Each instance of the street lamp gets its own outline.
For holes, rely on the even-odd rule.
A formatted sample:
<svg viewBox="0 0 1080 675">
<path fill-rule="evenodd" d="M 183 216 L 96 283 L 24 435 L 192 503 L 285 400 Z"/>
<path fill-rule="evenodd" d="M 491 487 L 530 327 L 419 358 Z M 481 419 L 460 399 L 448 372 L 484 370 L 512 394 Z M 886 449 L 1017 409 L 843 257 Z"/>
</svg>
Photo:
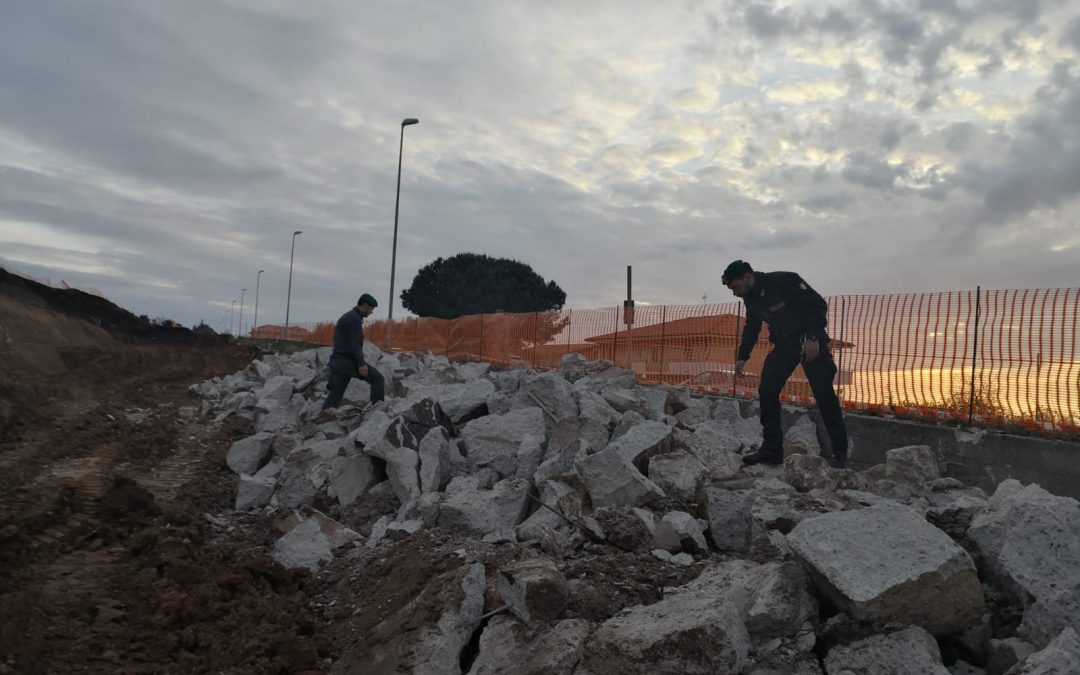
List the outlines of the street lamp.
<svg viewBox="0 0 1080 675">
<path fill-rule="evenodd" d="M 238 335 L 243 334 L 243 312 L 244 296 L 246 292 L 246 287 L 242 291 L 240 302 L 240 309 L 239 328 Z"/>
<path fill-rule="evenodd" d="M 264 270 L 258 270 L 257 277 L 256 297 L 253 324 L 252 323 L 253 329 L 257 329 L 257 317 L 261 276 Z"/>
<path fill-rule="evenodd" d="M 291 284 L 293 268 L 293 263 L 295 248 L 295 240 L 296 236 L 302 234 L 302 231 L 295 231 L 292 236 L 292 244 L 290 256 L 290 266 L 288 286 L 286 315 L 285 330 L 285 339 L 288 340 L 289 334 L 289 314 L 291 299 Z"/>
<path fill-rule="evenodd" d="M 235 333 L 233 333 L 234 328 L 235 310 L 235 305 L 237 301 L 234 299 L 231 303 L 229 325 L 230 331 L 235 337 Z"/>
<path fill-rule="evenodd" d="M 392 256 L 392 265 L 390 283 L 390 297 L 388 309 L 387 351 L 392 350 L 394 293 L 394 285 L 396 269 L 396 250 L 398 235 L 398 221 L 403 148 L 403 141 L 404 127 L 417 124 L 419 120 L 415 118 L 406 118 L 401 123 L 401 128 L 399 144 L 399 163 L 397 181 L 397 190 L 395 204 L 395 211 Z"/>
</svg>

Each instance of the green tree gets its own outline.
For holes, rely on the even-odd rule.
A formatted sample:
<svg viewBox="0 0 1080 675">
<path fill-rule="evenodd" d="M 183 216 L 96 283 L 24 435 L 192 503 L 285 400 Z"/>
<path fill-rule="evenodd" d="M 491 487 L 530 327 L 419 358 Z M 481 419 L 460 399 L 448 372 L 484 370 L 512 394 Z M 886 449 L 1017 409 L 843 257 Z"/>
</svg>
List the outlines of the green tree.
<svg viewBox="0 0 1080 675">
<path fill-rule="evenodd" d="M 462 253 L 445 259 L 439 258 L 420 269 L 411 286 L 400 294 L 403 306 L 418 316 L 450 319 L 473 314 L 488 314 L 498 311 L 511 312 L 550 312 L 560 310 L 566 301 L 566 293 L 553 281 L 547 282 L 528 265 L 514 260 L 470 253 Z"/>
</svg>

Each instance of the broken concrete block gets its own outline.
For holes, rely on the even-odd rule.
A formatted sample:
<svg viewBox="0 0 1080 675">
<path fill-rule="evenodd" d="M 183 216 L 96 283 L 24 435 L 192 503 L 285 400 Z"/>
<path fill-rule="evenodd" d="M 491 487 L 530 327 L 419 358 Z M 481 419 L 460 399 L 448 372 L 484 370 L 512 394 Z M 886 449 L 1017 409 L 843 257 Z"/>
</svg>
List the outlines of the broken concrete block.
<svg viewBox="0 0 1080 675">
<path fill-rule="evenodd" d="M 1080 636 L 1071 628 L 1066 628 L 1044 649 L 1031 655 L 1018 665 L 1008 671 L 1007 675 L 1054 675 L 1080 673 Z"/>
<path fill-rule="evenodd" d="M 485 535 L 494 532 L 512 531 L 522 520 L 526 511 L 528 501 L 527 494 L 529 486 L 528 482 L 520 479 L 507 479 L 495 484 L 491 490 L 461 489 L 451 493 L 449 490 L 440 508 L 437 526 Z"/>
<path fill-rule="evenodd" d="M 331 467 L 329 477 L 330 488 L 341 506 L 349 506 L 353 503 L 379 482 L 372 458 L 362 455 L 336 457 L 331 460 Z"/>
<path fill-rule="evenodd" d="M 234 442 L 227 453 L 226 462 L 231 470 L 239 474 L 255 474 L 266 462 L 270 458 L 271 446 L 275 435 L 271 433 L 259 433 Z"/>
<path fill-rule="evenodd" d="M 538 435 L 527 435 L 523 440 L 519 448 L 517 456 L 517 467 L 515 473 L 515 477 L 527 480 L 531 480 L 543 460 L 545 452 L 543 436 Z"/>
<path fill-rule="evenodd" d="M 929 675 L 949 675 L 949 671 L 943 666 L 940 650 L 932 635 L 917 626 L 885 635 L 878 635 L 844 646 L 834 647 L 825 657 L 827 675 L 847 675 L 851 673 L 917 673 Z"/>
<path fill-rule="evenodd" d="M 791 640 L 809 624 L 817 623 L 817 606 L 807 592 L 807 582 L 798 567 L 790 564 L 785 568 L 778 564 L 759 565 L 743 561 L 732 561 L 707 567 L 697 579 L 681 587 L 665 589 L 664 599 L 656 603 L 624 609 L 602 625 L 587 643 L 585 666 L 596 675 L 620 673 L 736 673 L 749 664 L 749 654 L 756 644 L 779 637 Z M 777 576 L 790 578 L 792 596 L 784 590 L 786 584 Z M 748 622 L 755 626 L 755 633 L 748 628 Z"/>
<path fill-rule="evenodd" d="M 602 450 L 608 446 L 610 441 L 610 433 L 607 427 L 598 421 L 583 417 L 570 417 L 562 419 L 555 427 L 548 444 L 548 452 L 546 458 L 551 458 L 569 448 L 577 450 L 580 442 L 584 443 L 587 451 L 591 453 Z"/>
<path fill-rule="evenodd" d="M 240 475 L 235 503 L 235 510 L 244 511 L 262 507 L 269 504 L 274 491 L 276 481 L 273 479 L 259 478 L 244 474 Z"/>
<path fill-rule="evenodd" d="M 413 649 L 414 666 L 412 672 L 417 675 L 461 675 L 461 653 L 479 627 L 484 610 L 485 580 L 484 566 L 478 562 L 468 567 L 461 577 L 462 598 L 459 605 L 443 612 L 436 626 L 418 630 Z"/>
<path fill-rule="evenodd" d="M 681 425 L 692 428 L 699 424 L 712 420 L 713 402 L 707 398 L 688 395 L 686 392 L 681 391 L 677 394 L 681 410 L 677 410 L 675 416 Z"/>
<path fill-rule="evenodd" d="M 256 406 L 264 411 L 269 411 L 291 400 L 294 390 L 294 381 L 292 377 L 285 375 L 271 377 L 263 387 L 256 392 L 257 400 Z"/>
<path fill-rule="evenodd" d="M 614 387 L 606 387 L 600 393 L 606 402 L 619 413 L 633 412 L 639 415 L 644 419 L 649 419 L 649 403 L 638 389 Z"/>
<path fill-rule="evenodd" d="M 786 457 L 795 454 L 800 454 L 812 456 L 821 456 L 821 448 L 817 433 L 817 427 L 808 415 L 804 415 L 785 433 L 783 441 L 784 453 Z"/>
<path fill-rule="evenodd" d="M 298 427 L 300 423 L 300 414 L 307 403 L 302 394 L 295 394 L 291 400 L 276 406 L 265 412 L 258 412 L 255 418 L 255 430 L 260 433 L 267 432 L 275 433 Z"/>
<path fill-rule="evenodd" d="M 1002 640 L 991 640 L 990 654 L 988 666 L 990 672 L 996 674 L 1005 673 L 1032 654 L 1038 651 L 1038 647 L 1022 639 L 1014 637 Z"/>
<path fill-rule="evenodd" d="M 592 675 L 651 675 L 658 672 L 681 673 L 735 673 L 747 664 L 751 643 L 737 604 L 721 595 L 680 593 L 650 605 L 640 605 L 623 610 L 602 624 L 586 644 L 585 665 Z M 700 645 L 707 648 L 692 649 L 686 645 Z"/>
<path fill-rule="evenodd" d="M 775 479 L 758 479 L 747 485 L 741 484 L 735 490 L 716 486 L 705 489 L 706 507 L 710 525 L 709 534 L 718 550 L 725 552 L 747 552 L 750 548 L 753 536 L 752 523 L 753 509 L 759 498 L 792 496 L 797 493 L 794 488 Z"/>
<path fill-rule="evenodd" d="M 962 630 L 977 622 L 985 610 L 982 591 L 974 565 L 967 553 L 945 534 L 907 507 L 889 504 L 853 511 L 831 513 L 803 520 L 787 537 L 790 546 L 804 566 L 813 573 L 818 586 L 847 614 L 860 620 L 902 623 L 920 626 L 938 635 Z"/>
<path fill-rule="evenodd" d="M 618 447 L 610 447 L 575 463 L 576 469 L 589 494 L 594 508 L 606 507 L 639 506 L 664 497 L 663 491 L 641 473 L 621 452 Z"/>
<path fill-rule="evenodd" d="M 886 454 L 886 478 L 892 481 L 917 487 L 929 481 L 935 480 L 941 477 L 940 469 L 936 455 L 929 446 L 921 445 L 916 445 L 889 450 Z"/>
<path fill-rule="evenodd" d="M 449 479 L 450 470 L 449 443 L 449 437 L 445 429 L 441 427 L 431 428 L 421 441 L 419 451 L 420 471 L 419 469 L 420 488 L 423 493 L 442 491 Z"/>
<path fill-rule="evenodd" d="M 516 473 L 517 454 L 521 444 L 526 436 L 533 435 L 547 439 L 547 429 L 544 418 L 544 414 L 539 408 L 533 407 L 511 412 L 505 415 L 491 415 L 473 420 L 466 424 L 461 432 L 467 458 L 478 467 L 491 467 L 502 476 L 512 476 Z"/>
<path fill-rule="evenodd" d="M 584 497 L 580 492 L 567 484 L 556 480 L 547 480 L 539 486 L 539 498 L 547 505 L 572 518 L 581 516 Z M 540 538 L 545 528 L 554 530 L 567 526 L 569 522 L 547 508 L 539 507 L 520 525 L 516 529 L 517 538 L 521 541 L 526 541 Z"/>
<path fill-rule="evenodd" d="M 716 442 L 709 431 L 700 434 L 676 428 L 673 434 L 674 447 L 684 448 L 698 459 L 706 469 L 708 477 L 715 480 L 725 480 L 739 475 L 744 466 L 740 455 Z M 707 429 L 710 425 L 727 424 L 710 421 L 698 425 L 698 430 Z M 737 448 L 742 444 L 736 443 Z"/>
<path fill-rule="evenodd" d="M 574 472 L 575 463 L 588 457 L 587 441 L 577 440 L 560 449 L 549 446 L 545 459 L 533 474 L 533 482 L 539 486 L 548 480 L 561 478 Z"/>
<path fill-rule="evenodd" d="M 688 567 L 693 565 L 694 561 L 693 557 L 686 553 L 673 554 L 663 549 L 656 549 L 652 551 L 653 556 L 662 561 L 680 567 Z"/>
<path fill-rule="evenodd" d="M 708 548 L 704 535 L 697 520 L 688 513 L 676 511 L 667 514 L 657 523 L 653 536 L 653 542 L 656 547 L 673 553 L 686 552 L 690 553 L 705 552 Z"/>
<path fill-rule="evenodd" d="M 645 524 L 650 536 L 654 535 L 657 523 L 655 514 L 645 509 L 637 508 L 632 508 L 631 511 L 635 515 Z"/>
<path fill-rule="evenodd" d="M 491 369 L 491 363 L 473 361 L 471 362 L 460 363 L 456 364 L 456 368 L 459 378 L 465 382 L 470 382 L 478 379 L 488 374 Z"/>
<path fill-rule="evenodd" d="M 424 522 L 419 519 L 411 519 L 404 521 L 395 521 L 388 524 L 385 531 L 385 538 L 391 541 L 400 541 L 408 538 L 424 529 Z"/>
<path fill-rule="evenodd" d="M 313 515 L 303 518 L 285 535 L 276 542 L 273 549 L 272 556 L 275 561 L 287 568 L 306 568 L 312 571 L 317 571 L 320 563 L 333 560 L 333 551 L 360 539 L 360 535 L 316 511 Z"/>
<path fill-rule="evenodd" d="M 1034 644 L 1036 648 L 1042 648 L 1046 646 L 1067 627 L 1080 632 L 1080 581 L 1071 587 L 1065 587 L 1059 594 L 1038 601 L 1026 609 L 1023 615 L 1023 620 L 1017 631 L 1018 635 Z"/>
<path fill-rule="evenodd" d="M 549 628 L 542 628 L 538 634 L 510 616 L 496 616 L 488 623 L 480 637 L 479 653 L 468 675 L 504 675 L 509 672 L 518 675 L 573 675 L 583 655 L 585 642 L 592 629 L 592 624 L 582 619 L 569 619 L 561 621 Z"/>
<path fill-rule="evenodd" d="M 349 435 L 355 446 L 361 448 L 374 447 L 384 438 L 393 420 L 383 410 L 373 410 L 366 415 L 361 425 Z"/>
<path fill-rule="evenodd" d="M 784 481 L 796 488 L 800 492 L 808 492 L 812 490 L 835 490 L 837 483 L 837 478 L 834 471 L 825 458 L 818 456 L 806 454 L 794 454 L 786 458 L 783 465 Z"/>
<path fill-rule="evenodd" d="M 613 428 L 621 422 L 622 418 L 621 414 L 609 405 L 605 399 L 596 393 L 587 391 L 576 392 L 576 398 L 579 408 L 579 417 L 592 420 L 608 428 Z"/>
<path fill-rule="evenodd" d="M 441 493 L 429 493 L 421 495 L 416 507 L 420 518 L 428 529 L 436 527 L 440 508 L 445 495 Z"/>
<path fill-rule="evenodd" d="M 545 559 L 532 559 L 515 562 L 500 570 L 497 585 L 502 601 L 510 607 L 510 612 L 528 624 L 558 620 L 566 613 L 568 605 L 568 587 L 565 579 L 554 563 Z"/>
<path fill-rule="evenodd" d="M 442 409 L 449 417 L 456 427 L 484 415 L 488 412 L 488 399 L 496 393 L 495 385 L 487 379 L 477 379 L 462 385 L 448 385 L 437 391 L 436 397 Z"/>
<path fill-rule="evenodd" d="M 620 439 L 636 426 L 646 421 L 644 417 L 638 413 L 633 411 L 629 411 L 622 414 L 617 424 L 611 433 L 610 442 L 614 442 Z"/>
<path fill-rule="evenodd" d="M 685 450 L 677 450 L 671 453 L 655 455 L 648 460 L 648 477 L 670 497 L 692 500 L 696 497 L 698 488 L 708 475 L 708 471 L 704 464 L 697 457 Z"/>
<path fill-rule="evenodd" d="M 518 390 L 512 397 L 512 409 L 520 409 L 538 407 L 538 403 L 547 409 L 555 417 L 555 421 L 548 421 L 552 426 L 559 420 L 570 417 L 578 416 L 579 410 L 572 384 L 556 372 L 545 372 L 527 378 L 520 384 Z"/>
<path fill-rule="evenodd" d="M 980 566 L 991 582 L 1008 592 L 1025 607 L 1037 602 L 1053 602 L 1063 590 L 1080 585 L 1080 504 L 1074 499 L 1052 495 L 1035 484 L 1023 487 L 1016 481 L 1010 480 L 1002 483 L 991 499 L 988 507 L 973 520 L 968 535 L 979 554 Z"/>
<path fill-rule="evenodd" d="M 664 454 L 673 450 L 673 429 L 663 423 L 654 421 L 646 421 L 632 427 L 621 437 L 610 444 L 607 449 L 615 449 L 626 459 L 643 471 L 648 464 L 648 460 L 654 455 Z"/>
<path fill-rule="evenodd" d="M 639 396 L 645 401 L 645 408 L 643 414 L 648 420 L 657 421 L 662 421 L 666 415 L 666 412 L 669 395 L 665 389 L 650 386 L 648 387 L 641 387 L 638 391 Z"/>
<path fill-rule="evenodd" d="M 636 374 L 632 371 L 614 365 L 610 360 L 599 360 L 589 362 L 583 366 L 578 368 L 561 369 L 562 374 L 567 380 L 572 382 L 575 392 L 588 391 L 599 393 L 604 389 L 610 387 L 626 389 L 633 389 L 637 383 Z"/>
<path fill-rule="evenodd" d="M 401 447 L 393 450 L 386 457 L 387 464 L 386 468 L 389 482 L 400 504 L 405 504 L 420 497 L 421 491 L 419 477 L 419 454 L 414 450 L 407 447 Z"/>
<path fill-rule="evenodd" d="M 746 626 L 752 636 L 773 636 L 778 633 L 795 634 L 805 630 L 808 623 L 811 631 L 819 616 L 818 603 L 811 594 L 811 581 L 807 574 L 798 564 L 791 562 L 770 563 L 758 569 L 760 582 L 754 587 L 753 599 L 746 610 Z M 811 641 L 809 648 L 815 644 Z"/>
</svg>

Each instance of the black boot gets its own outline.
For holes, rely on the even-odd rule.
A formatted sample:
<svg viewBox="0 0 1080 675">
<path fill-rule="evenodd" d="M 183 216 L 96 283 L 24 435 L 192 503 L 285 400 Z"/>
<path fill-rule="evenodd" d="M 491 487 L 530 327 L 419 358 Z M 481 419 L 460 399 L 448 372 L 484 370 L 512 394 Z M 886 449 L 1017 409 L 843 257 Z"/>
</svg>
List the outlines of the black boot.
<svg viewBox="0 0 1080 675">
<path fill-rule="evenodd" d="M 743 463 L 747 465 L 759 464 L 774 465 L 779 465 L 783 463 L 783 451 L 762 448 L 755 452 L 742 457 Z"/>
</svg>

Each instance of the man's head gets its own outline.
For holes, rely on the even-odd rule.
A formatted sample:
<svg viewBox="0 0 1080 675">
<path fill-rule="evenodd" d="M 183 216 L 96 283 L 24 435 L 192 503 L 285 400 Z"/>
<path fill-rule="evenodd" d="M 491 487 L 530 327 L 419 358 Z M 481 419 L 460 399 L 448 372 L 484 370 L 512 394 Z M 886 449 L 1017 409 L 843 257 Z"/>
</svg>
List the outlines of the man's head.
<svg viewBox="0 0 1080 675">
<path fill-rule="evenodd" d="M 376 299 L 371 294 L 365 293 L 357 300 L 357 308 L 364 317 L 370 316 L 378 305 Z"/>
<path fill-rule="evenodd" d="M 753 288 L 755 280 L 753 270 L 749 263 L 742 260 L 736 260 L 729 264 L 725 270 L 722 277 L 722 281 L 732 292 L 736 296 L 742 298 L 747 297 Z"/>
</svg>

